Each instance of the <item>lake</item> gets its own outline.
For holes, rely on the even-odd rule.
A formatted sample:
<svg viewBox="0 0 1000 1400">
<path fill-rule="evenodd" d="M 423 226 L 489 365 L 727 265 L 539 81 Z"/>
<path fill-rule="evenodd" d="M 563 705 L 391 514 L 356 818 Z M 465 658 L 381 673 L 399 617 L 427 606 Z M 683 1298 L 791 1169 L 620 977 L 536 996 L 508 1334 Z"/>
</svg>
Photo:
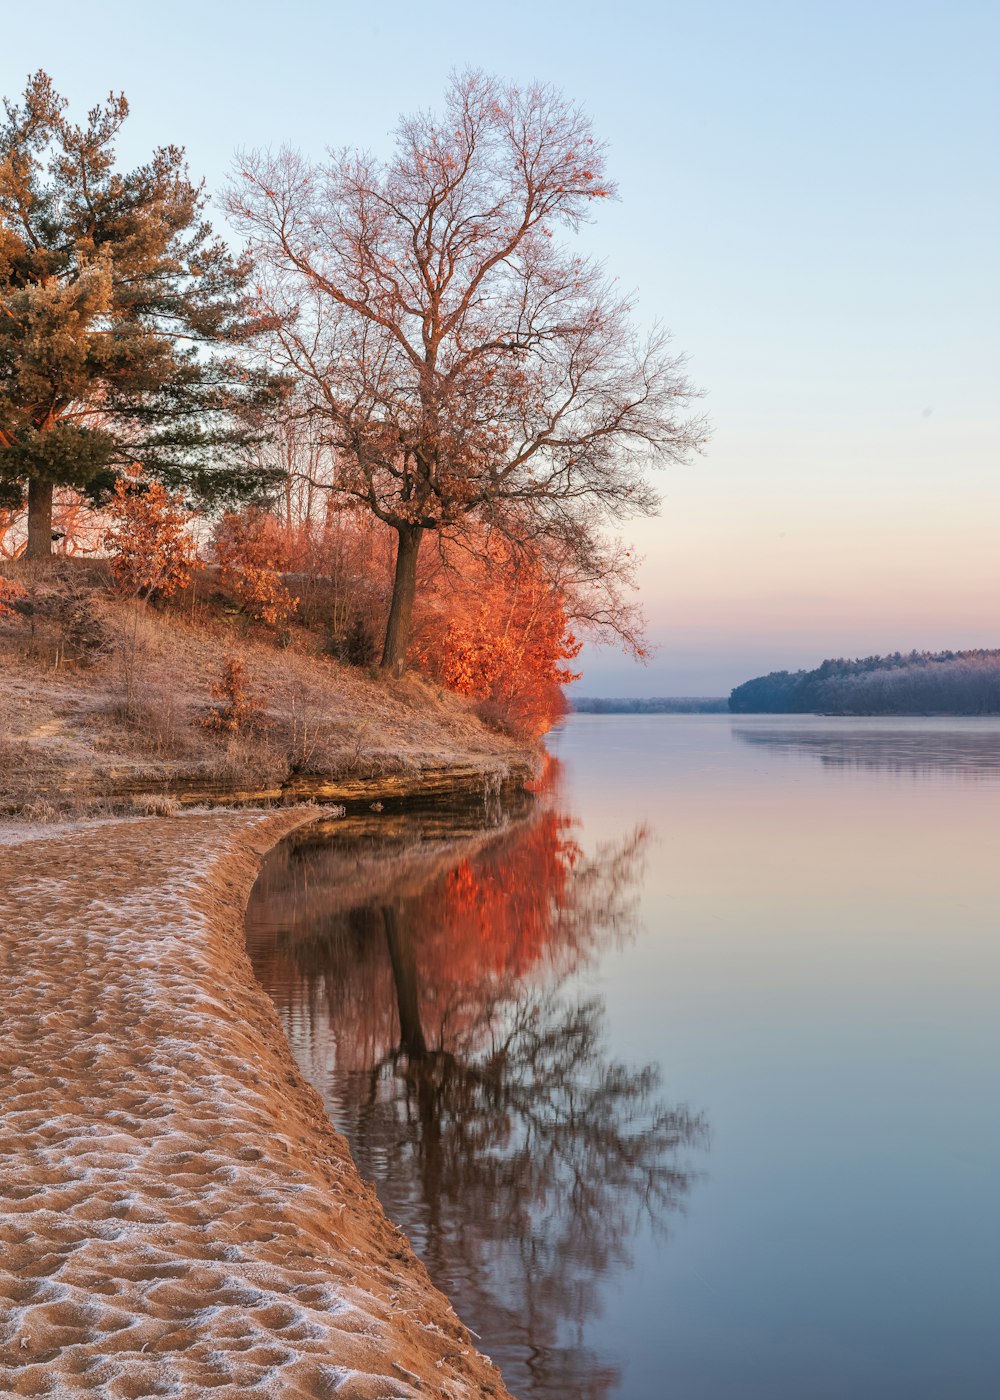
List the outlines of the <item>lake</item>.
<svg viewBox="0 0 1000 1400">
<path fill-rule="evenodd" d="M 361 1170 L 521 1400 L 943 1400 L 1000 1396 L 1000 1137 L 997 874 L 1000 867 L 1000 721 L 577 715 L 548 740 L 559 767 L 533 802 L 324 822 L 288 838 L 265 862 L 247 914 L 248 947 L 304 1073 L 318 1088 Z"/>
</svg>

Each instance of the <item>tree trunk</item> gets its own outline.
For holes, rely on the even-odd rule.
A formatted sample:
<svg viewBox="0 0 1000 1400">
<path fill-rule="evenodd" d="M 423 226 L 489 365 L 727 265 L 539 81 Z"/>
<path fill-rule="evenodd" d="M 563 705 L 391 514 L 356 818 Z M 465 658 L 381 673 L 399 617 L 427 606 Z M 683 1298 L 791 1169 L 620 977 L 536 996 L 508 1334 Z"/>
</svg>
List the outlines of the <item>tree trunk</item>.
<svg viewBox="0 0 1000 1400">
<path fill-rule="evenodd" d="M 418 977 L 415 952 L 410 932 L 394 907 L 384 906 L 382 911 L 396 994 L 400 1028 L 400 1045 L 410 1058 L 419 1059 L 426 1056 L 427 1048 L 420 1015 Z"/>
<path fill-rule="evenodd" d="M 29 559 L 44 559 L 51 556 L 52 546 L 53 482 L 30 478 L 28 488 L 28 537 L 25 557 Z"/>
<path fill-rule="evenodd" d="M 404 670 L 411 629 L 413 608 L 416 591 L 418 554 L 423 531 L 419 525 L 396 526 L 398 541 L 392 600 L 386 629 L 381 668 L 401 677 Z"/>
</svg>

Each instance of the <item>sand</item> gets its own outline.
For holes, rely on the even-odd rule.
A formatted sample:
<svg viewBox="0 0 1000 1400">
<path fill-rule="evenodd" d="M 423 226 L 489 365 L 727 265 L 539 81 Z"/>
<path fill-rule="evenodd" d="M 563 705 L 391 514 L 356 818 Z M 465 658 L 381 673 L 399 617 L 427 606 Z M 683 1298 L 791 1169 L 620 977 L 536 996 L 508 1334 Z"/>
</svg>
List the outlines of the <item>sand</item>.
<svg viewBox="0 0 1000 1400">
<path fill-rule="evenodd" d="M 243 943 L 242 915 L 261 854 L 306 815 L 302 811 L 222 813 L 0 829 L 0 995 L 4 1032 L 0 1054 L 0 1394 L 53 1396 L 288 1397 L 508 1397 L 505 1388 L 356 1171 L 345 1142 L 327 1121 L 319 1096 L 300 1078 L 271 1003 L 253 978 Z"/>
</svg>

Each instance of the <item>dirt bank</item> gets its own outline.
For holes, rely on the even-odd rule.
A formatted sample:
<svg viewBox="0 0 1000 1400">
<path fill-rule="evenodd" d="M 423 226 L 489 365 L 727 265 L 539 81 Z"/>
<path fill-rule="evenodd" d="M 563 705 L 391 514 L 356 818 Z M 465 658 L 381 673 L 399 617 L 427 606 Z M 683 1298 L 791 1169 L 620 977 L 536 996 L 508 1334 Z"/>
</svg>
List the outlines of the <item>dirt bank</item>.
<svg viewBox="0 0 1000 1400">
<path fill-rule="evenodd" d="M 365 1400 L 402 1396 L 507 1397 L 507 1391 L 359 1176 L 345 1146 L 296 1068 L 271 1003 L 253 979 L 243 944 L 242 913 L 262 852 L 305 816 L 301 809 L 268 814 L 222 813 L 0 831 L 0 999 L 6 1032 L 0 1051 L 0 1394 L 129 1397 L 157 1395 Z"/>
<path fill-rule="evenodd" d="M 534 745 L 497 732 L 479 720 L 472 703 L 413 673 L 396 680 L 339 662 L 328 653 L 322 628 L 295 627 L 279 637 L 274 630 L 253 626 L 217 601 L 160 609 L 109 598 L 99 563 L 62 559 L 21 578 L 31 587 L 19 611 L 0 618 L 0 814 L 32 819 L 101 817 L 174 805 L 245 801 L 406 797 L 462 784 L 480 790 L 508 779 L 522 780 L 538 764 Z M 227 657 L 241 665 L 248 713 L 238 730 L 212 728 L 213 693 Z"/>
</svg>

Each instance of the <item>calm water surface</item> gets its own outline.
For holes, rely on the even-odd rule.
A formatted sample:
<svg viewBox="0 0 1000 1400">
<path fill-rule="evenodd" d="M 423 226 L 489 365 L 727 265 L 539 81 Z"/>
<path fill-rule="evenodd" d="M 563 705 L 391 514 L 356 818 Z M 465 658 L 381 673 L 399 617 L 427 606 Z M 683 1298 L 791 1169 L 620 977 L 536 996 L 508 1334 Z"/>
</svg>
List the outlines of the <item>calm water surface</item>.
<svg viewBox="0 0 1000 1400">
<path fill-rule="evenodd" d="M 577 715 L 550 742 L 563 773 L 531 811 L 508 812 L 504 829 L 481 829 L 499 813 L 465 814 L 456 830 L 435 816 L 322 826 L 291 838 L 267 860 L 248 910 L 248 944 L 303 1070 L 322 1093 L 360 1168 L 522 1400 L 894 1400 L 995 1400 L 1000 1394 L 1000 1136 L 997 877 L 1000 847 L 1000 724 L 993 721 L 903 721 Z"/>
</svg>

